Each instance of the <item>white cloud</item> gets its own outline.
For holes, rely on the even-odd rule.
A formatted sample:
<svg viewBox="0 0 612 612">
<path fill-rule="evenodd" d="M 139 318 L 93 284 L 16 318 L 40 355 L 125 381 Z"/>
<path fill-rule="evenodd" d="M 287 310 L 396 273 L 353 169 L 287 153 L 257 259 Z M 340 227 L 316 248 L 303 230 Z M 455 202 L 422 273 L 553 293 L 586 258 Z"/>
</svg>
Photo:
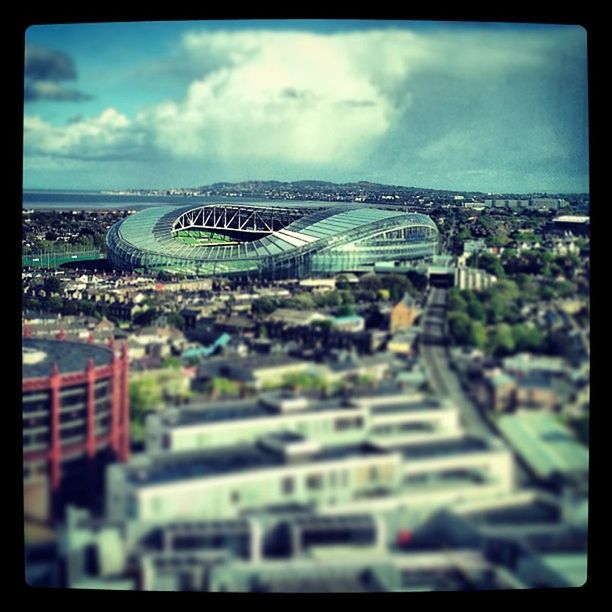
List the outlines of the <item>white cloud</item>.
<svg viewBox="0 0 612 612">
<path fill-rule="evenodd" d="M 27 156 L 49 156 L 83 158 L 84 159 L 125 158 L 141 152 L 147 139 L 146 133 L 114 108 L 108 108 L 95 118 L 74 120 L 64 126 L 55 126 L 45 121 L 38 116 L 24 116 L 24 151 Z"/>
<path fill-rule="evenodd" d="M 410 32 L 366 32 L 328 36 L 303 32 L 220 32 L 188 35 L 183 42 L 187 53 L 194 63 L 201 57 L 209 69 L 211 57 L 225 57 L 229 60 L 190 85 L 184 100 L 165 104 L 154 110 L 148 119 L 157 126 L 156 144 L 174 154 L 188 156 L 209 155 L 224 158 L 278 158 L 295 162 L 344 163 L 359 160 L 392 126 L 395 118 L 410 102 L 410 95 L 398 96 L 411 70 L 411 61 L 420 61 L 427 53 Z"/>
<path fill-rule="evenodd" d="M 178 159 L 243 163 L 268 161 L 349 167 L 363 162 L 391 131 L 396 130 L 399 120 L 410 107 L 414 94 L 410 79 L 415 74 L 433 73 L 469 79 L 543 65 L 554 46 L 551 41 L 534 34 L 518 36 L 495 31 L 467 32 L 442 36 L 438 33 L 417 33 L 401 29 L 352 32 L 325 35 L 308 32 L 272 31 L 232 31 L 192 32 L 183 37 L 180 56 L 191 66 L 187 73 L 201 75 L 190 83 L 182 100 L 169 100 L 144 110 L 131 119 L 110 107 L 96 117 L 54 127 L 37 116 L 24 118 L 25 155 L 46 155 L 89 159 L 146 158 L 159 153 Z M 420 155 L 423 160 L 433 159 L 445 153 L 477 152 L 478 144 L 458 130 L 429 145 Z"/>
</svg>

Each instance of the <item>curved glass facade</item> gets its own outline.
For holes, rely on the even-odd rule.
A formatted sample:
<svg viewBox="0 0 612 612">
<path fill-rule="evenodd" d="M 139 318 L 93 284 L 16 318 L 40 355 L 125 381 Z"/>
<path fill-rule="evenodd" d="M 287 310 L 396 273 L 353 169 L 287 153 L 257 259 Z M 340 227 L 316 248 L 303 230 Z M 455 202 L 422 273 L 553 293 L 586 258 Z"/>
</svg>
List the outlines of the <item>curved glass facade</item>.
<svg viewBox="0 0 612 612">
<path fill-rule="evenodd" d="M 438 231 L 435 224 L 427 215 L 365 206 L 338 206 L 313 210 L 292 210 L 248 205 L 230 206 L 212 204 L 198 207 L 157 207 L 144 210 L 113 225 L 107 235 L 108 258 L 113 264 L 121 268 L 151 272 L 166 271 L 199 276 L 259 276 L 267 278 L 301 277 L 345 271 L 376 262 L 403 260 L 427 257 L 436 254 Z M 228 237 L 227 241 L 182 240 L 177 236 L 179 227 L 181 231 L 217 233 Z"/>
</svg>

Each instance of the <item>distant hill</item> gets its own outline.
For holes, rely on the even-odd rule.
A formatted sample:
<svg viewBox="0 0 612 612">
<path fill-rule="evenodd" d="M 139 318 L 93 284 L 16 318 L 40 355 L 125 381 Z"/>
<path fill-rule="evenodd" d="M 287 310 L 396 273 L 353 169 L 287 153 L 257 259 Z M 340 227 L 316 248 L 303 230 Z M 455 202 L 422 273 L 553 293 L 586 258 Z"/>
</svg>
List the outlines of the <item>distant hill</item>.
<svg viewBox="0 0 612 612">
<path fill-rule="evenodd" d="M 339 183 L 317 180 L 305 180 L 286 182 L 273 180 L 259 181 L 226 182 L 222 182 L 196 187 L 201 191 L 256 191 L 260 192 L 281 190 L 290 191 L 309 191 L 314 190 L 324 192 L 344 192 L 348 191 L 365 192 L 391 192 L 395 193 L 408 192 L 436 193 L 440 194 L 467 193 L 454 191 L 381 184 L 367 181 L 363 181 L 344 183 Z"/>
</svg>

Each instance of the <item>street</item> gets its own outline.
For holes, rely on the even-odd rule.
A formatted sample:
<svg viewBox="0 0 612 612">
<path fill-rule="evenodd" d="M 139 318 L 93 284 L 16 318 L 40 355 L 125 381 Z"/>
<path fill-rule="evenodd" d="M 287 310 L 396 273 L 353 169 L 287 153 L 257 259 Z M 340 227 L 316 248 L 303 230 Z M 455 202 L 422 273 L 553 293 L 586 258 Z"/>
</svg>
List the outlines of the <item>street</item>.
<svg viewBox="0 0 612 612">
<path fill-rule="evenodd" d="M 494 428 L 482 415 L 463 389 L 459 378 L 451 368 L 447 347 L 446 318 L 447 289 L 432 287 L 421 322 L 422 334 L 420 349 L 423 360 L 430 375 L 431 383 L 434 391 L 441 396 L 449 398 L 460 410 L 462 426 L 468 434 L 486 438 L 498 437 Z M 516 485 L 521 486 L 527 486 L 531 484 L 532 479 L 522 464 L 515 460 Z"/>
</svg>

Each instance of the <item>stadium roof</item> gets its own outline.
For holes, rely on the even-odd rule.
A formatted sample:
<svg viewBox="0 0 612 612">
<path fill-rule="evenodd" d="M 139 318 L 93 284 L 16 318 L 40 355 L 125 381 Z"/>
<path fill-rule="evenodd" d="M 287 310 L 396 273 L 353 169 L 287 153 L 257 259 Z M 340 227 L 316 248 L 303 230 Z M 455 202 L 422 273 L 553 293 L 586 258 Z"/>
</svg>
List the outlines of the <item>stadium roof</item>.
<svg viewBox="0 0 612 612">
<path fill-rule="evenodd" d="M 191 205 L 183 207 L 165 206 L 146 209 L 123 220 L 119 228 L 119 236 L 132 246 L 145 251 L 195 260 L 226 259 L 235 259 L 288 253 L 300 247 L 341 235 L 349 231 L 391 218 L 409 216 L 416 221 L 428 224 L 435 229 L 435 225 L 427 216 L 416 213 L 407 213 L 403 211 L 356 206 L 326 208 L 309 213 L 285 227 L 255 241 L 228 245 L 214 245 L 204 249 L 198 245 L 187 245 L 176 240 L 172 231 L 175 222 L 182 214 L 198 208 Z"/>
<path fill-rule="evenodd" d="M 165 270 L 198 275 L 243 274 L 257 273 L 274 277 L 303 277 L 317 274 L 350 270 L 365 264 L 430 256 L 435 253 L 438 237 L 437 226 L 428 216 L 395 208 L 357 205 L 330 205 L 324 208 L 280 207 L 237 203 L 192 205 L 180 207 L 164 206 L 146 209 L 122 220 L 112 226 L 107 235 L 108 255 L 113 264 L 131 269 L 141 269 L 151 272 Z"/>
</svg>

